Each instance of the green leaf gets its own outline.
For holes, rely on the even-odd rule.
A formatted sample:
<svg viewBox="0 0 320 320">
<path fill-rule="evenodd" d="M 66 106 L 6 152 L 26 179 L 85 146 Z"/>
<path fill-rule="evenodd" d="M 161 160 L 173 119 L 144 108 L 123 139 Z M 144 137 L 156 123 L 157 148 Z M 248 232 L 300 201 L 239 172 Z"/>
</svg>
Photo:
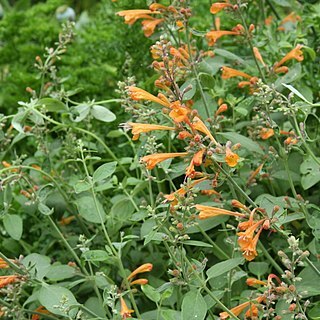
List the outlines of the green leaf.
<svg viewBox="0 0 320 320">
<path fill-rule="evenodd" d="M 59 281 L 70 278 L 74 277 L 76 274 L 76 269 L 70 266 L 66 265 L 51 265 L 48 270 L 48 271 L 45 276 L 47 278 L 52 281 Z"/>
<path fill-rule="evenodd" d="M 35 253 L 32 253 L 27 256 L 22 260 L 22 264 L 27 268 L 31 277 L 36 279 L 41 281 L 48 271 L 50 267 L 50 258 L 46 256 Z"/>
<path fill-rule="evenodd" d="M 219 56 L 221 56 L 225 58 L 233 61 L 237 61 L 241 63 L 242 64 L 244 64 L 245 61 L 240 57 L 229 51 L 222 49 L 218 49 L 217 47 L 214 51 L 215 54 Z"/>
<path fill-rule="evenodd" d="M 42 202 L 41 201 L 38 205 L 38 208 L 39 212 L 45 215 L 50 215 L 54 212 L 54 208 L 50 208 L 45 204 Z"/>
<path fill-rule="evenodd" d="M 183 99 L 184 101 L 192 99 L 196 92 L 197 87 L 197 83 L 195 79 L 192 79 L 187 81 L 180 87 L 180 91 L 183 92 L 188 86 L 188 92 L 187 90 L 183 96 Z"/>
<path fill-rule="evenodd" d="M 40 289 L 39 296 L 39 300 L 40 304 L 44 306 L 47 310 L 56 315 L 65 316 L 70 315 L 73 319 L 77 312 L 77 308 L 72 308 L 69 313 L 62 310 L 68 310 L 72 306 L 78 304 L 74 296 L 71 291 L 63 287 L 52 285 L 45 285 Z M 63 308 L 56 307 L 58 306 L 63 306 Z"/>
<path fill-rule="evenodd" d="M 68 109 L 64 103 L 63 103 L 59 100 L 52 98 L 42 98 L 36 103 L 41 106 L 45 106 L 46 110 L 50 112 L 68 111 Z"/>
<path fill-rule="evenodd" d="M 90 250 L 85 252 L 84 252 L 81 257 L 87 261 L 97 262 L 98 261 L 105 261 L 109 259 L 109 255 L 106 251 L 100 250 Z"/>
<path fill-rule="evenodd" d="M 74 189 L 77 194 L 78 194 L 85 191 L 89 190 L 92 186 L 89 182 L 82 180 L 83 181 L 79 181 L 74 185 Z"/>
<path fill-rule="evenodd" d="M 284 83 L 282 83 L 283 86 L 287 88 L 301 99 L 307 103 L 310 104 L 312 103 L 310 102 L 296 89 L 292 86 Z"/>
<path fill-rule="evenodd" d="M 250 272 L 258 277 L 260 277 L 268 272 L 269 267 L 268 263 L 264 262 L 250 262 L 248 266 Z"/>
<path fill-rule="evenodd" d="M 79 198 L 75 201 L 75 203 L 78 209 L 80 215 L 89 222 L 98 223 L 104 222 L 106 219 L 106 214 L 103 207 L 99 201 L 97 200 L 99 199 L 95 199 L 90 195 L 86 195 Z"/>
<path fill-rule="evenodd" d="M 94 118 L 101 121 L 106 122 L 111 122 L 115 120 L 116 118 L 115 114 L 113 113 L 108 109 L 102 106 L 98 105 L 94 105 L 93 107 L 92 105 L 91 113 Z"/>
<path fill-rule="evenodd" d="M 192 290 L 187 293 L 184 297 L 181 310 L 182 310 L 182 315 L 181 320 L 192 320 L 196 319 L 199 320 L 204 320 L 206 316 L 207 312 L 207 305 L 204 299 L 201 294 L 198 290 Z"/>
<path fill-rule="evenodd" d="M 197 233 L 201 232 L 199 228 L 199 227 L 204 231 L 206 231 L 212 229 L 216 227 L 222 223 L 226 222 L 229 218 L 228 216 L 221 216 L 214 217 L 210 219 L 200 220 L 196 221 L 198 222 L 198 225 L 195 225 L 188 228 L 186 233 L 189 234 Z"/>
<path fill-rule="evenodd" d="M 301 180 L 301 184 L 304 190 L 306 190 L 310 188 L 316 184 L 320 181 L 320 167 L 318 163 L 312 158 L 309 155 L 303 162 L 300 166 L 300 171 L 302 175 Z M 316 159 L 320 160 L 320 157 Z"/>
<path fill-rule="evenodd" d="M 300 78 L 301 74 L 301 65 L 300 63 L 296 63 L 292 68 L 290 68 L 288 73 L 281 77 L 276 80 L 275 84 L 275 88 L 277 89 L 281 89 L 281 86 L 285 83 L 290 83 Z"/>
<path fill-rule="evenodd" d="M 72 119 L 72 121 L 76 122 L 80 122 L 87 117 L 90 111 L 90 106 L 85 104 L 83 105 L 79 105 L 74 108 L 73 108 L 72 112 L 73 111 L 75 110 L 78 115 L 77 115 L 75 119 Z"/>
<path fill-rule="evenodd" d="M 302 279 L 301 281 L 296 282 L 296 284 L 297 292 L 303 296 L 305 299 L 305 297 L 316 296 L 320 294 L 319 277 L 319 276 L 310 266 L 306 266 L 299 274 L 298 277 Z M 318 262 L 314 261 L 313 263 L 316 267 L 316 268 L 320 269 L 320 262 Z"/>
<path fill-rule="evenodd" d="M 3 221 L 5 230 L 7 231 L 11 238 L 12 238 L 15 240 L 20 240 L 22 235 L 23 229 L 23 222 L 21 217 L 17 215 L 13 214 L 8 214 L 4 216 Z"/>
<path fill-rule="evenodd" d="M 205 247 L 212 248 L 212 245 L 209 244 L 205 242 L 194 240 L 188 240 L 184 241 L 184 244 L 192 246 Z"/>
<path fill-rule="evenodd" d="M 159 302 L 161 298 L 161 294 L 157 291 L 156 290 L 156 289 L 151 286 L 147 284 L 141 286 L 141 289 L 143 292 L 148 298 L 154 302 Z"/>
<path fill-rule="evenodd" d="M 180 311 L 172 310 L 168 310 L 170 309 L 165 310 L 161 309 L 161 315 L 163 319 L 164 320 L 181 320 L 181 313 Z"/>
<path fill-rule="evenodd" d="M 260 148 L 259 144 L 248 138 L 242 135 L 235 132 L 226 132 L 222 133 L 218 133 L 218 135 L 220 135 L 226 139 L 231 141 L 233 143 L 240 143 L 242 147 L 248 150 L 249 151 L 257 153 L 263 155 L 264 153 L 264 151 Z"/>
<path fill-rule="evenodd" d="M 90 310 L 99 316 L 103 319 L 106 319 L 106 317 L 104 309 L 102 305 L 97 297 L 90 297 L 85 303 L 84 305 Z M 92 316 L 88 314 L 85 311 L 83 312 L 89 316 Z M 91 318 L 92 320 L 92 317 L 88 317 L 89 319 Z"/>
<path fill-rule="evenodd" d="M 313 320 L 320 320 L 320 302 L 318 302 L 320 301 L 316 302 L 314 306 L 312 307 L 308 313 L 308 319 Z"/>
<path fill-rule="evenodd" d="M 244 263 L 244 258 L 242 257 L 238 257 L 240 258 L 235 258 L 224 261 L 216 264 L 209 269 L 208 269 L 206 273 L 209 279 L 218 277 L 227 272 L 235 268 L 239 265 Z"/>
<path fill-rule="evenodd" d="M 102 165 L 96 169 L 93 175 L 93 181 L 96 182 L 94 183 L 99 182 L 109 177 L 114 173 L 116 169 L 117 163 L 115 160 L 114 162 L 106 163 Z"/>
</svg>

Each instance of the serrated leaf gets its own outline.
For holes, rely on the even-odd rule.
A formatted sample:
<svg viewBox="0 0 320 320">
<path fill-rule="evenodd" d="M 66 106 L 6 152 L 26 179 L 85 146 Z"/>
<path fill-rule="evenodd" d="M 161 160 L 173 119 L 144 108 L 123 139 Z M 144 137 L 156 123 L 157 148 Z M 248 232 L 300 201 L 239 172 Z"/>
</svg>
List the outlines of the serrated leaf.
<svg viewBox="0 0 320 320">
<path fill-rule="evenodd" d="M 77 312 L 77 308 L 72 308 L 69 313 L 61 310 L 68 310 L 70 307 L 78 304 L 77 301 L 71 291 L 63 287 L 52 285 L 45 285 L 40 289 L 39 296 L 39 301 L 41 305 L 42 305 L 49 311 L 53 314 L 62 316 L 66 316 L 70 315 L 73 319 Z M 64 308 L 59 308 L 56 306 L 62 305 L 62 303 Z"/>
<path fill-rule="evenodd" d="M 300 166 L 300 171 L 302 174 L 301 180 L 301 184 L 304 190 L 306 190 L 310 188 L 316 184 L 320 181 L 320 166 L 313 158 L 309 157 L 307 157 Z M 319 159 L 320 161 L 320 158 L 316 158 Z"/>
<path fill-rule="evenodd" d="M 96 199 L 89 195 L 86 195 L 76 199 L 75 203 L 78 209 L 80 215 L 89 222 L 98 223 L 104 222 L 106 219 L 106 214 L 100 202 Z"/>
<path fill-rule="evenodd" d="M 206 273 L 209 279 L 218 277 L 227 272 L 235 268 L 239 265 L 244 263 L 244 259 L 243 257 L 239 257 L 239 258 L 228 259 L 228 260 L 215 264 L 215 265 L 208 269 Z"/>
<path fill-rule="evenodd" d="M 78 194 L 85 191 L 89 190 L 91 188 L 91 184 L 89 182 L 85 181 L 79 181 L 74 185 L 74 189 L 77 194 Z"/>
<path fill-rule="evenodd" d="M 31 276 L 31 278 L 35 278 L 38 280 L 42 280 L 48 271 L 50 267 L 50 258 L 46 256 L 35 253 L 32 253 L 25 257 L 22 261 L 22 263 L 26 268 Z"/>
<path fill-rule="evenodd" d="M 98 261 L 105 261 L 109 259 L 109 255 L 106 251 L 100 250 L 90 250 L 85 252 L 84 252 L 81 257 L 87 261 L 97 262 Z"/>
<path fill-rule="evenodd" d="M 23 229 L 23 221 L 21 217 L 17 215 L 13 214 L 8 214 L 4 216 L 3 221 L 5 230 L 7 231 L 11 238 L 12 238 L 15 240 L 20 240 L 22 235 Z"/>
<path fill-rule="evenodd" d="M 48 270 L 45 276 L 47 278 L 52 281 L 59 281 L 70 278 L 74 277 L 76 274 L 76 269 L 70 266 L 66 265 L 51 265 Z"/>
<path fill-rule="evenodd" d="M 115 120 L 116 118 L 115 114 L 105 107 L 98 105 L 94 105 L 93 107 L 92 105 L 91 113 L 94 118 L 101 121 L 106 122 L 111 122 Z"/>
<path fill-rule="evenodd" d="M 156 290 L 156 289 L 151 286 L 147 284 L 141 286 L 141 289 L 146 296 L 152 301 L 155 302 L 159 302 L 161 298 L 161 294 L 157 291 Z"/>
<path fill-rule="evenodd" d="M 268 263 L 264 262 L 250 262 L 248 265 L 248 267 L 251 273 L 260 278 L 260 277 L 268 272 L 269 267 Z"/>
<path fill-rule="evenodd" d="M 207 305 L 204 299 L 201 294 L 198 290 L 192 290 L 187 293 L 184 297 L 182 304 L 182 314 L 181 320 L 193 320 L 195 319 L 200 320 L 204 320 L 206 316 L 207 310 Z"/>
<path fill-rule="evenodd" d="M 117 163 L 115 160 L 114 162 L 106 163 L 102 165 L 96 169 L 93 175 L 93 180 L 94 182 L 98 182 L 103 180 L 111 176 L 115 171 L 117 164 Z"/>
</svg>

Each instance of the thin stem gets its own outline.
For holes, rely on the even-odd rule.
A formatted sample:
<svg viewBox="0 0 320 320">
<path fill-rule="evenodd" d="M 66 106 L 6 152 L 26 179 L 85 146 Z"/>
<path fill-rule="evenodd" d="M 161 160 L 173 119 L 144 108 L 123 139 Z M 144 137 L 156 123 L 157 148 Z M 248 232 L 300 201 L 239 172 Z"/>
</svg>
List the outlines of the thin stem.
<svg viewBox="0 0 320 320">
<path fill-rule="evenodd" d="M 26 275 L 27 273 L 23 270 L 20 268 L 8 258 L 1 252 L 0 253 L 0 258 L 4 260 L 13 270 L 22 275 Z"/>
<path fill-rule="evenodd" d="M 87 276 L 89 276 L 89 274 L 87 270 L 83 267 L 79 258 L 75 251 L 73 249 L 65 238 L 60 230 L 53 220 L 50 216 L 47 216 L 48 219 L 50 223 L 55 230 L 57 232 L 61 239 L 67 249 L 71 254 L 74 258 L 79 267 L 83 273 Z"/>
<path fill-rule="evenodd" d="M 247 41 L 250 47 L 252 54 L 253 57 L 258 70 L 261 78 L 263 82 L 265 82 L 265 78 L 261 68 L 255 55 L 254 52 L 253 46 L 251 40 L 251 36 L 249 31 L 244 17 L 241 10 L 241 1 L 238 1 L 239 10 L 238 10 L 243 26 L 245 30 Z"/>
<path fill-rule="evenodd" d="M 308 264 L 315 272 L 320 278 L 320 271 L 307 256 L 306 258 L 305 258 Z"/>
<path fill-rule="evenodd" d="M 81 128 L 68 125 L 54 120 L 48 117 L 37 110 L 33 108 L 32 109 L 32 110 L 44 119 L 51 123 L 61 127 L 68 128 L 84 133 L 92 137 L 96 140 L 104 147 L 106 151 L 113 160 L 117 162 L 119 166 L 126 176 L 130 177 L 130 173 L 126 170 L 112 151 L 104 142 L 104 141 L 95 134 L 87 130 Z"/>
<path fill-rule="evenodd" d="M 284 274 L 284 272 L 282 268 L 279 265 L 273 258 L 269 253 L 262 243 L 263 242 L 259 241 L 258 245 L 261 250 L 266 258 L 268 259 L 273 266 L 277 271 L 280 274 Z"/>
<path fill-rule="evenodd" d="M 201 233 L 208 241 L 212 246 L 214 250 L 214 251 L 215 256 L 217 251 L 222 257 L 226 259 L 230 259 L 230 257 L 215 243 L 201 227 L 201 226 L 198 225 L 197 227 L 198 229 Z"/>
<path fill-rule="evenodd" d="M 241 320 L 230 310 L 216 297 L 214 295 L 206 285 L 206 284 L 203 280 L 194 269 L 192 265 L 185 255 L 183 253 L 183 258 L 186 263 L 193 272 L 197 279 L 201 284 L 202 287 L 208 294 L 216 303 L 218 305 L 234 319 L 239 320 Z"/>
<path fill-rule="evenodd" d="M 189 30 L 187 22 L 185 27 L 186 33 L 186 40 L 190 57 L 190 62 L 192 69 L 194 75 L 197 83 L 198 89 L 199 87 L 201 97 L 203 101 L 204 106 L 206 111 L 207 117 L 210 118 L 210 111 L 208 103 L 203 90 L 202 85 L 200 80 L 199 75 L 197 71 L 196 65 L 192 55 L 191 44 L 190 45 Z"/>
</svg>

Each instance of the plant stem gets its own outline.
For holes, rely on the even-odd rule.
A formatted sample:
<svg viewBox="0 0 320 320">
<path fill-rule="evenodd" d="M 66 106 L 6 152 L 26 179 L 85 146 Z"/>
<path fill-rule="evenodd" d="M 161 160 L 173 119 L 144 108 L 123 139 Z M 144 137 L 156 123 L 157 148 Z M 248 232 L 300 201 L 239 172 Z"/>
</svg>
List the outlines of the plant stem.
<svg viewBox="0 0 320 320">
<path fill-rule="evenodd" d="M 47 216 L 48 219 L 51 225 L 55 230 L 58 234 L 68 251 L 69 251 L 75 260 L 82 272 L 87 276 L 89 276 L 89 275 L 88 271 L 84 268 L 77 254 L 76 253 L 65 238 L 60 230 L 51 217 L 52 216 Z"/>
<path fill-rule="evenodd" d="M 307 256 L 306 258 L 305 258 L 308 264 L 319 277 L 320 277 L 320 271 Z"/>
<path fill-rule="evenodd" d="M 197 83 L 198 89 L 199 87 L 201 97 L 205 108 L 207 117 L 210 118 L 210 112 L 207 100 L 204 93 L 197 69 L 195 63 L 194 59 L 193 59 L 191 47 L 189 35 L 189 30 L 187 22 L 185 27 L 186 33 L 186 40 L 190 57 L 190 64 Z"/>
<path fill-rule="evenodd" d="M 247 41 L 250 47 L 252 54 L 253 57 L 258 70 L 261 78 L 263 82 L 266 82 L 265 79 L 264 75 L 262 71 L 258 61 L 254 53 L 254 49 L 252 44 L 250 32 L 249 31 L 244 17 L 241 10 L 241 0 L 238 0 L 237 2 L 239 7 L 238 11 L 244 28 L 245 30 Z"/>
</svg>

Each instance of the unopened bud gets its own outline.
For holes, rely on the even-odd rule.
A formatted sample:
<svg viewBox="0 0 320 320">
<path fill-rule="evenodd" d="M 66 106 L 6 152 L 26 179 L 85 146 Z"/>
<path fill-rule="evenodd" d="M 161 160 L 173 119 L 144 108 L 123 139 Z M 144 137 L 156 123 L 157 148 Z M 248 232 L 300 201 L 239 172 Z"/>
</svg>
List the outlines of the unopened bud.
<svg viewBox="0 0 320 320">
<path fill-rule="evenodd" d="M 249 28 L 249 32 L 253 32 L 255 28 L 254 24 L 250 24 Z"/>
</svg>

